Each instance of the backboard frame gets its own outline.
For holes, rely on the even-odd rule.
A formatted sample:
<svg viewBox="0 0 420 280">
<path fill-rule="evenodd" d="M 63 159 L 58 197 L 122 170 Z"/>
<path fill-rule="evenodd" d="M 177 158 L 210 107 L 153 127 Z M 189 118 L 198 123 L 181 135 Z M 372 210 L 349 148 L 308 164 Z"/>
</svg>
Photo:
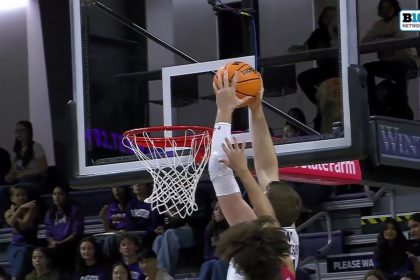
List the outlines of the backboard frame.
<svg viewBox="0 0 420 280">
<path fill-rule="evenodd" d="M 365 87 L 363 79 L 364 73 L 359 67 L 351 66 L 358 63 L 357 38 L 356 1 L 340 0 L 341 68 L 342 83 L 343 105 L 343 125 L 344 137 L 331 139 L 289 144 L 276 145 L 275 149 L 279 159 L 280 166 L 316 163 L 338 160 L 361 158 L 365 157 L 365 146 L 366 134 L 364 128 L 365 119 L 364 108 L 366 108 Z M 121 178 L 135 178 L 137 182 L 140 177 L 147 180 L 147 173 L 137 161 L 95 166 L 87 166 L 86 159 L 85 126 L 84 120 L 83 69 L 81 22 L 79 0 L 73 0 L 71 4 L 73 77 L 73 98 L 76 104 L 75 115 L 77 130 L 77 166 L 74 178 L 84 178 L 91 177 L 88 181 L 96 181 L 100 178 L 111 183 L 110 178 L 117 180 Z M 227 62 L 241 60 L 253 65 L 255 64 L 254 57 L 246 57 L 229 59 L 170 67 L 162 69 L 164 125 L 172 125 L 170 82 L 170 76 L 212 71 Z M 352 124 L 361 123 L 360 132 L 352 128 Z M 351 108 L 362 108 L 362 114 L 356 113 Z M 250 133 L 244 135 L 244 140 L 250 141 Z M 352 89 L 349 85 L 352 81 L 356 83 Z M 349 92 L 355 90 L 357 93 L 350 96 Z M 251 157 L 252 151 L 248 148 L 247 153 Z M 352 107 L 357 103 L 362 107 Z M 196 72 L 190 70 L 201 70 Z"/>
</svg>

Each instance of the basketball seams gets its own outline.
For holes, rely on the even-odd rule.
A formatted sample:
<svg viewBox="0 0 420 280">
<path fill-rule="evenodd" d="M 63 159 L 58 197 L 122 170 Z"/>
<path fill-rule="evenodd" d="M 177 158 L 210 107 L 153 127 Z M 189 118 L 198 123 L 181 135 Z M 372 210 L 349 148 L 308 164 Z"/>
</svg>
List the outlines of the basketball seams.
<svg viewBox="0 0 420 280">
<path fill-rule="evenodd" d="M 250 78 L 252 79 L 243 80 L 236 83 L 238 84 L 246 82 L 255 80 L 259 80 L 261 78 L 257 77 L 255 78 Z"/>
<path fill-rule="evenodd" d="M 213 80 L 217 85 L 218 81 L 218 73 L 223 74 L 227 69 L 228 73 L 229 84 L 231 82 L 235 72 L 239 73 L 238 74 L 238 79 L 237 84 L 235 89 L 235 93 L 238 98 L 242 99 L 246 97 L 253 97 L 248 101 L 244 103 L 242 107 L 247 106 L 255 100 L 254 98 L 258 96 L 262 85 L 260 80 L 261 78 L 257 71 L 249 71 L 248 67 L 252 70 L 254 69 L 251 66 L 245 63 L 241 62 L 235 62 L 233 63 L 228 63 L 219 69 Z"/>
</svg>

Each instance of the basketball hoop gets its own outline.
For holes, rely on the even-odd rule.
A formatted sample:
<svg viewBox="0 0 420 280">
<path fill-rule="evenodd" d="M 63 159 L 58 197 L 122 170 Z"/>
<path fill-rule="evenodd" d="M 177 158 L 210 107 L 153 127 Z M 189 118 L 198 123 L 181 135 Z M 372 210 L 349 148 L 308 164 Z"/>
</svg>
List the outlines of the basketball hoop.
<svg viewBox="0 0 420 280">
<path fill-rule="evenodd" d="M 168 213 L 173 216 L 178 215 L 182 218 L 191 214 L 198 209 L 195 200 L 195 193 L 196 187 L 209 158 L 210 154 L 211 138 L 213 129 L 208 127 L 192 126 L 159 126 L 129 130 L 124 133 L 123 145 L 133 151 L 141 163 L 152 176 L 154 183 L 152 195 L 144 201 L 151 203 L 152 209 L 156 209 L 160 213 Z"/>
</svg>

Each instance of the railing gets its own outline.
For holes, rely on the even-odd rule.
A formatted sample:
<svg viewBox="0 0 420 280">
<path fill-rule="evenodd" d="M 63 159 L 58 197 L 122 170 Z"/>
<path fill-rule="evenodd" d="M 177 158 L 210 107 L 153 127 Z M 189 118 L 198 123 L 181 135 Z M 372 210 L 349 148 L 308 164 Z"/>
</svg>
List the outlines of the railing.
<svg viewBox="0 0 420 280">
<path fill-rule="evenodd" d="M 327 235 L 328 241 L 327 239 L 327 244 L 322 247 L 318 250 L 318 257 L 323 257 L 332 245 L 332 230 L 331 219 L 328 213 L 329 212 L 320 212 L 310 218 L 299 226 L 297 228 L 297 232 L 299 232 L 311 225 L 315 222 L 319 220 L 321 220 L 321 218 L 325 218 L 327 231 Z"/>
</svg>

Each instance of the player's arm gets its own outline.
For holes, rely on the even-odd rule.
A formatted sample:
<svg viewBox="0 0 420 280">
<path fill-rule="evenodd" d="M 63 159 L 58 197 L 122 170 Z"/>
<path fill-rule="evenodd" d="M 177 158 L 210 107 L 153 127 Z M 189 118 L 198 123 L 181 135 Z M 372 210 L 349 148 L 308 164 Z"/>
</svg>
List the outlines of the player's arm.
<svg viewBox="0 0 420 280">
<path fill-rule="evenodd" d="M 268 184 L 272 181 L 279 181 L 278 168 L 278 163 L 272 140 L 262 106 L 263 86 L 262 84 L 259 99 L 257 97 L 256 100 L 249 105 L 251 113 L 252 146 L 253 147 L 254 163 L 259 184 L 264 191 Z"/>
<path fill-rule="evenodd" d="M 219 73 L 217 85 L 213 84 L 216 97 L 217 108 L 217 112 L 215 124 L 215 128 L 212 139 L 211 155 L 209 161 L 209 172 L 220 206 L 230 226 L 238 223 L 250 221 L 256 219 L 256 215 L 252 209 L 243 199 L 238 185 L 233 175 L 233 171 L 220 161 L 227 158 L 222 147 L 225 138 L 231 136 L 231 130 L 232 114 L 235 109 L 248 100 L 236 98 L 235 89 L 237 77 L 235 74 L 231 85 L 229 85 L 228 74 L 226 70 L 222 78 Z"/>
<path fill-rule="evenodd" d="M 255 214 L 259 217 L 264 216 L 268 216 L 276 218 L 273 208 L 270 202 L 265 194 L 250 172 L 247 165 L 247 160 L 245 154 L 245 144 L 239 145 L 234 137 L 234 143 L 232 144 L 229 139 L 226 139 L 225 145 L 223 145 L 223 149 L 227 156 L 228 160 L 223 160 L 224 163 L 234 170 L 236 174 L 241 180 L 248 194 L 251 203 L 254 208 Z"/>
</svg>

